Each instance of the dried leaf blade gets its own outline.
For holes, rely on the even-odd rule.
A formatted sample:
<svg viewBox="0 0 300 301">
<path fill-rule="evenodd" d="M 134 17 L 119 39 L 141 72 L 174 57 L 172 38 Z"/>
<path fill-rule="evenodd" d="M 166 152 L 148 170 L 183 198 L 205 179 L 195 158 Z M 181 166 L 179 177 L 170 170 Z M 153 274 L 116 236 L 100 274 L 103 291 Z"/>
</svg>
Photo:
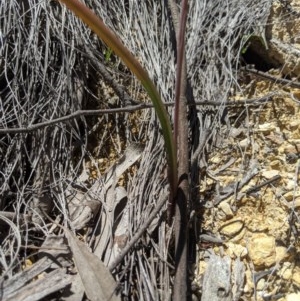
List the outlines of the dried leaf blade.
<svg viewBox="0 0 300 301">
<path fill-rule="evenodd" d="M 82 242 L 77 239 L 69 230 L 65 229 L 70 248 L 71 248 L 76 266 L 84 286 L 87 297 L 92 301 L 121 301 L 120 297 L 115 294 L 117 285 L 113 277 L 108 269 L 98 257 L 89 251 L 88 247 Z"/>
</svg>

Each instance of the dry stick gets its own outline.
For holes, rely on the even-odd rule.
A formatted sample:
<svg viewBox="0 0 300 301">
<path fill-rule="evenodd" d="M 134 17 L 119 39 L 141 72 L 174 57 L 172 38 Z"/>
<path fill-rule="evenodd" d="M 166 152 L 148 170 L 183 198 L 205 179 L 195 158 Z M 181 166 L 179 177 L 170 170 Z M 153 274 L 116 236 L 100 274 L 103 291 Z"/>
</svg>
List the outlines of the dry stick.
<svg viewBox="0 0 300 301">
<path fill-rule="evenodd" d="M 0 216 L 3 216 L 7 218 L 12 221 L 16 220 L 18 217 L 22 222 L 23 220 L 29 222 L 27 221 L 31 221 L 31 215 L 27 214 L 21 214 L 14 212 L 4 211 L 0 211 Z"/>
<path fill-rule="evenodd" d="M 272 179 L 267 180 L 260 184 L 254 186 L 246 190 L 245 194 L 250 194 L 259 190 L 263 187 L 267 185 L 271 184 L 276 181 L 281 179 L 281 175 L 277 175 L 271 178 Z"/>
<path fill-rule="evenodd" d="M 185 54 L 185 34 L 188 5 L 187 0 L 182 0 L 180 20 L 179 19 L 179 12 L 175 0 L 169 0 L 168 2 L 176 35 L 177 55 L 176 83 L 175 90 L 174 136 L 177 140 L 178 164 L 178 189 L 177 189 L 174 225 L 175 237 L 175 276 L 173 290 L 173 300 L 178 301 L 187 300 L 188 286 L 188 268 L 187 264 L 188 248 L 188 220 L 187 216 L 188 212 L 189 190 L 188 178 L 189 170 L 188 137 L 187 104 L 186 94 L 187 82 L 187 69 Z"/>
<path fill-rule="evenodd" d="M 93 110 L 78 110 L 68 115 L 54 119 L 34 124 L 27 127 L 11 128 L 0 128 L 0 134 L 8 134 L 27 133 L 32 132 L 45 127 L 50 126 L 54 126 L 59 123 L 63 123 L 82 116 L 95 116 L 107 114 L 114 114 L 119 113 L 134 112 L 138 110 L 153 108 L 152 104 L 143 103 L 135 105 L 122 107 L 122 108 L 103 109 Z M 227 107 L 233 107 L 250 105 L 254 106 L 258 106 L 267 101 L 272 100 L 272 97 L 279 94 L 275 92 L 273 92 L 259 98 L 248 99 L 236 101 L 230 103 L 224 104 L 223 102 L 203 101 L 196 102 L 192 104 L 187 105 L 192 106 L 198 105 L 200 106 L 204 105 L 219 106 L 224 105 Z M 166 106 L 173 106 L 176 102 L 169 102 L 164 104 Z"/>
<path fill-rule="evenodd" d="M 241 70 L 244 71 L 254 74 L 258 76 L 272 81 L 276 83 L 286 85 L 291 87 L 300 88 L 300 82 L 296 82 L 291 80 L 283 79 L 273 76 L 269 74 L 252 68 L 246 67 L 242 67 Z"/>
</svg>

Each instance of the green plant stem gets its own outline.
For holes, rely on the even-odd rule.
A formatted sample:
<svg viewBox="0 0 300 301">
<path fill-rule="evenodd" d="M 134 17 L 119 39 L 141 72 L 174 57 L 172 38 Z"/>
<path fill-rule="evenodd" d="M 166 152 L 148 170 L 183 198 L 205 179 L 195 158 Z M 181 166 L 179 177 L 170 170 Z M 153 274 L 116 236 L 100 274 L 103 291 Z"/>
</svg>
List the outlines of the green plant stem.
<svg viewBox="0 0 300 301">
<path fill-rule="evenodd" d="M 110 30 L 98 16 L 84 4 L 77 0 L 58 0 L 63 3 L 97 34 L 100 39 L 116 54 L 135 75 L 140 81 L 144 87 L 152 101 L 157 115 L 160 122 L 165 143 L 169 172 L 170 192 L 174 197 L 176 194 L 178 174 L 177 169 L 177 162 L 176 147 L 168 114 L 166 109 L 160 97 L 160 95 L 154 84 L 150 78 L 147 72 L 138 61 L 124 45 L 112 30 Z"/>
</svg>

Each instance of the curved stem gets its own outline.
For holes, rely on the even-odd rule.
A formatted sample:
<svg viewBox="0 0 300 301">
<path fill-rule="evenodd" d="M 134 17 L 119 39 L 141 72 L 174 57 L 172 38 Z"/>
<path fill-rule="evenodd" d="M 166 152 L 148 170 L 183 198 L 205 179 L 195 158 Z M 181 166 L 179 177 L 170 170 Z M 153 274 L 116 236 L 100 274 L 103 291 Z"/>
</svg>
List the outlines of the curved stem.
<svg viewBox="0 0 300 301">
<path fill-rule="evenodd" d="M 110 30 L 98 16 L 84 4 L 77 0 L 58 0 L 62 2 L 86 24 L 90 27 L 107 46 L 113 50 L 115 54 L 119 57 L 141 82 L 150 97 L 161 125 L 166 149 L 169 172 L 169 177 L 171 192 L 172 195 L 176 196 L 178 174 L 177 169 L 177 160 L 176 147 L 168 114 L 166 109 L 160 97 L 160 95 L 154 84 L 150 78 L 147 72 L 138 61 L 124 45 L 112 30 Z"/>
</svg>

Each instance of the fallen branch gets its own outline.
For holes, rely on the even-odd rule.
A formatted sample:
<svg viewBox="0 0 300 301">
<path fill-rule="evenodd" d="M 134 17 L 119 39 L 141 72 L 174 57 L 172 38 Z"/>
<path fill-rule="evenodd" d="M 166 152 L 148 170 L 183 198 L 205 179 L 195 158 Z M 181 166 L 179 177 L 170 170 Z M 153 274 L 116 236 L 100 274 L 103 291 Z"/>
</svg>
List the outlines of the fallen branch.
<svg viewBox="0 0 300 301">
<path fill-rule="evenodd" d="M 135 105 L 127 106 L 119 108 L 104 109 L 92 110 L 78 110 L 68 115 L 50 120 L 30 125 L 26 127 L 12 128 L 0 128 L 0 134 L 7 134 L 28 133 L 44 128 L 48 126 L 53 126 L 59 123 L 64 123 L 83 116 L 97 116 L 106 114 L 127 113 L 133 112 L 144 109 L 148 109 L 153 108 L 153 104 L 142 103 Z M 223 102 L 204 101 L 196 102 L 193 104 L 187 104 L 190 106 L 205 106 L 209 105 L 214 106 L 221 106 L 231 107 L 251 105 L 260 105 L 265 102 L 272 100 L 272 96 L 273 97 L 279 94 L 275 92 L 266 95 L 262 97 L 250 99 L 241 100 L 224 104 Z M 175 102 L 170 102 L 168 103 L 164 103 L 165 106 L 174 106 Z"/>
</svg>

